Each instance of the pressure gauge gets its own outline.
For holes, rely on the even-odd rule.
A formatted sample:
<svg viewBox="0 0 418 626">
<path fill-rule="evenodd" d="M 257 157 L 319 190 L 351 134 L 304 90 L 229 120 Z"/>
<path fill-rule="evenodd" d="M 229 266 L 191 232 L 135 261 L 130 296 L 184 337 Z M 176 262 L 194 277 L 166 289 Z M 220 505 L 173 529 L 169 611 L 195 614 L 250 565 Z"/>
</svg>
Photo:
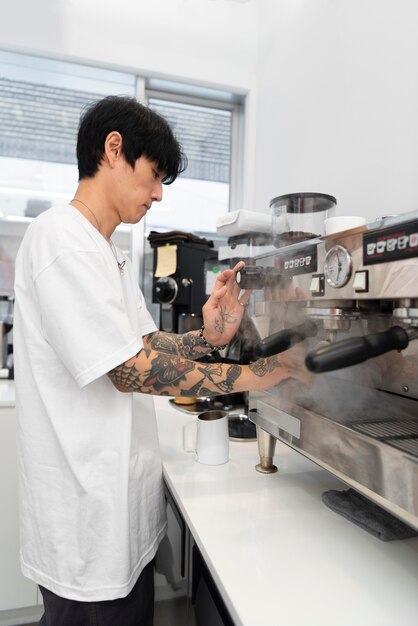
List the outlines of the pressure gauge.
<svg viewBox="0 0 418 626">
<path fill-rule="evenodd" d="M 351 255 L 347 249 L 340 245 L 336 245 L 329 250 L 325 258 L 325 264 L 324 271 L 327 282 L 333 287 L 339 288 L 345 285 L 348 281 L 352 272 L 352 259 Z"/>
</svg>

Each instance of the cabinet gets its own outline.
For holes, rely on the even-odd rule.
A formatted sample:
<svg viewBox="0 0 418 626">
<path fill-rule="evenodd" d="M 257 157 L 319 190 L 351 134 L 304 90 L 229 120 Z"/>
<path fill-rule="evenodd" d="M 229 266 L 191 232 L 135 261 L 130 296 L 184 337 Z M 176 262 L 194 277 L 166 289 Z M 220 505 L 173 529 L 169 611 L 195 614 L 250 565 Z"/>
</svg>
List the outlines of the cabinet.
<svg viewBox="0 0 418 626">
<path fill-rule="evenodd" d="M 168 535 L 172 544 L 176 528 L 180 533 L 178 542 L 173 544 L 173 557 L 174 569 L 180 572 L 185 584 L 185 594 L 183 606 L 184 613 L 182 623 L 186 626 L 234 626 L 234 625 L 219 591 L 212 577 L 201 553 L 167 485 L 165 483 L 165 491 L 168 507 L 168 512 L 171 510 L 173 516 L 170 521 L 170 513 L 168 517 Z"/>
<path fill-rule="evenodd" d="M 17 492 L 17 456 L 15 435 L 16 421 L 16 411 L 14 407 L 0 407 L 0 500 L 1 504 L 0 527 L 0 624 L 4 623 L 2 619 L 2 611 L 32 606 L 36 605 L 38 600 L 37 585 L 21 575 L 19 557 L 18 497 Z"/>
<path fill-rule="evenodd" d="M 194 608 L 195 626 L 235 626 L 219 591 L 199 550 L 197 545 L 193 545 L 192 552 L 192 569 L 193 573 L 192 584 L 192 603 Z"/>
</svg>

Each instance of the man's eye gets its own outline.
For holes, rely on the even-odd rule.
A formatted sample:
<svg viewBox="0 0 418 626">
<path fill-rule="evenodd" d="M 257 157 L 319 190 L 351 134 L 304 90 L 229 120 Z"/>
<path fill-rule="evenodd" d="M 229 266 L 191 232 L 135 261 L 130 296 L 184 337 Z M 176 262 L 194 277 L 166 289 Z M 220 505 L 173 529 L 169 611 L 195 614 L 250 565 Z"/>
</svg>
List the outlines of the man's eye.
<svg viewBox="0 0 418 626">
<path fill-rule="evenodd" d="M 160 175 L 158 171 L 154 170 L 153 169 L 154 178 L 157 179 L 161 176 Z"/>
</svg>

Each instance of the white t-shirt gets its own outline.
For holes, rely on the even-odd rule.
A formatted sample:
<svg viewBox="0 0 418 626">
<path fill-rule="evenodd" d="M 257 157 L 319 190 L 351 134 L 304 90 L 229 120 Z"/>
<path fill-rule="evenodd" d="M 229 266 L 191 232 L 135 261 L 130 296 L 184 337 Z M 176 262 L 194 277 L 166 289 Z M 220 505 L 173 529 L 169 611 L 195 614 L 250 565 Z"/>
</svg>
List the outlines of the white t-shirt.
<svg viewBox="0 0 418 626">
<path fill-rule="evenodd" d="M 17 256 L 15 286 L 14 349 L 17 399 L 20 484 L 21 562 L 24 575 L 64 598 L 86 601 L 108 600 L 127 596 L 145 565 L 153 558 L 166 529 L 161 463 L 152 396 L 118 392 L 106 373 L 136 354 L 143 347 L 142 336 L 156 330 L 135 278 L 132 266 L 121 250 L 117 250 L 119 261 L 126 260 L 125 271 L 121 274 L 109 243 L 74 207 L 68 205 L 51 209 L 41 215 L 29 226 Z"/>
</svg>

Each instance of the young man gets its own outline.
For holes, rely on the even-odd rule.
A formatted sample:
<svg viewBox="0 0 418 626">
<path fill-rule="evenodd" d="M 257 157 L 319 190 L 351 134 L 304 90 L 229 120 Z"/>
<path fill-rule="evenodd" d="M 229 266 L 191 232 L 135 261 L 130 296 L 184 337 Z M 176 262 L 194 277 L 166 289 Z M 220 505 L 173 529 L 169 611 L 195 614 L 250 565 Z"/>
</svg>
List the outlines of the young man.
<svg viewBox="0 0 418 626">
<path fill-rule="evenodd" d="M 151 626 L 153 611 L 153 558 L 166 529 L 161 470 L 152 395 L 205 395 L 266 388 L 291 375 L 303 377 L 302 355 L 296 352 L 255 362 L 249 366 L 197 363 L 193 360 L 230 341 L 238 328 L 250 293 L 241 294 L 234 277 L 238 266 L 221 274 L 203 310 L 204 329 L 179 336 L 159 332 L 147 310 L 129 261 L 110 239 L 118 223 L 136 224 L 162 196 L 162 183 L 171 183 L 184 168 L 185 158 L 166 121 L 131 98 L 109 97 L 94 104 L 81 119 L 77 147 L 79 186 L 70 204 L 48 210 L 31 223 L 24 238 L 16 261 L 14 346 L 17 398 L 21 512 L 21 561 L 24 574 L 40 585 L 46 611 L 40 623 L 46 626 Z"/>
</svg>

